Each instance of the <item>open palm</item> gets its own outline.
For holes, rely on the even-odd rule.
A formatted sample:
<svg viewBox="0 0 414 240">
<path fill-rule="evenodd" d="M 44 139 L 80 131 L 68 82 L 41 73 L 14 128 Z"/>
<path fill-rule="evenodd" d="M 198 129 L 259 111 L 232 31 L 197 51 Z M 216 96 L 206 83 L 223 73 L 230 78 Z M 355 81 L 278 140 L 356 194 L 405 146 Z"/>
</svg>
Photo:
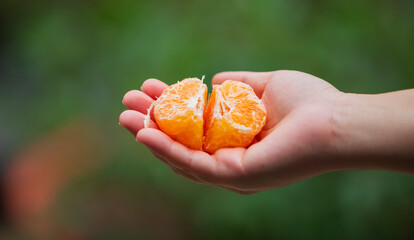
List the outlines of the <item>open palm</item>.
<svg viewBox="0 0 414 240">
<path fill-rule="evenodd" d="M 290 184 L 312 176 L 320 174 L 335 168 L 334 163 L 330 163 L 328 156 L 335 153 L 332 109 L 342 93 L 323 80 L 304 73 L 293 71 L 277 71 L 264 73 L 244 72 L 226 72 L 218 74 L 212 80 L 213 84 L 219 84 L 228 79 L 239 81 L 249 84 L 265 104 L 267 112 L 267 123 L 252 145 L 247 148 L 227 148 L 216 151 L 213 155 L 203 152 L 189 149 L 179 143 L 174 141 L 158 129 L 155 123 L 151 122 L 151 128 L 144 128 L 143 121 L 149 106 L 162 92 L 168 85 L 156 79 L 148 79 L 141 87 L 142 91 L 134 90 L 128 92 L 124 97 L 123 103 L 130 109 L 123 112 L 120 117 L 119 123 L 135 135 L 138 141 L 146 145 L 156 157 L 168 165 L 177 173 L 195 182 L 213 185 L 243 194 L 249 194 Z"/>
</svg>

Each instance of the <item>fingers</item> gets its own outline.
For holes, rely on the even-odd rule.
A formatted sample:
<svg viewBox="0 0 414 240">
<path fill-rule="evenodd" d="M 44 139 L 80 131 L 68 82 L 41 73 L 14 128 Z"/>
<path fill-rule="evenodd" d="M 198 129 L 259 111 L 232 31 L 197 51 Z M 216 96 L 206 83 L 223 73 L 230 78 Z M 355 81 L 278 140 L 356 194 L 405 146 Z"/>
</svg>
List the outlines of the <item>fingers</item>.
<svg viewBox="0 0 414 240">
<path fill-rule="evenodd" d="M 161 155 L 157 152 L 150 148 L 149 147 L 150 152 L 158 159 L 160 160 L 171 168 L 175 173 L 184 177 L 189 180 L 202 184 L 206 184 L 206 183 L 193 175 L 191 173 L 178 168 L 172 164 L 171 164 L 169 159 L 168 159 L 164 156 Z"/>
<path fill-rule="evenodd" d="M 138 132 L 137 137 L 137 141 L 145 145 L 163 158 L 168 159 L 169 164 L 186 172 L 191 172 L 195 176 L 203 180 L 215 178 L 216 174 L 216 161 L 207 153 L 201 151 L 191 150 L 179 143 L 175 141 L 159 130 L 145 128 Z M 210 180 L 206 181 L 210 183 Z"/>
<path fill-rule="evenodd" d="M 131 110 L 127 110 L 123 112 L 122 112 L 119 118 L 119 121 L 120 125 L 124 127 L 129 131 L 130 131 L 135 137 L 138 132 L 139 131 L 144 128 L 144 120 L 145 116 L 143 113 Z M 151 119 L 150 121 L 150 127 L 155 128 L 157 128 L 157 126 Z"/>
<path fill-rule="evenodd" d="M 128 92 L 124 95 L 123 101 L 122 101 L 125 106 L 131 110 L 137 111 L 144 114 L 147 114 L 148 109 L 155 99 L 159 97 L 168 85 L 158 80 L 154 79 L 147 79 L 140 88 L 144 91 L 143 92 L 138 90 L 132 90 Z M 151 113 L 151 117 L 153 120 L 153 116 Z"/>
<path fill-rule="evenodd" d="M 247 84 L 251 86 L 254 90 L 256 94 L 260 97 L 262 96 L 266 84 L 271 77 L 273 73 L 274 72 L 252 72 L 241 71 L 237 71 L 233 72 L 225 72 L 219 73 L 214 76 L 211 83 L 217 85 L 222 83 L 226 80 L 230 80 L 239 81 Z"/>
<path fill-rule="evenodd" d="M 157 99 L 168 86 L 168 85 L 161 81 L 156 79 L 148 79 L 142 84 L 141 89 L 142 91 L 155 100 Z"/>
<path fill-rule="evenodd" d="M 124 95 L 123 102 L 124 105 L 131 110 L 134 110 L 140 112 L 147 115 L 147 111 L 151 104 L 154 100 L 146 94 L 140 91 L 136 90 L 131 90 Z"/>
<path fill-rule="evenodd" d="M 214 154 L 217 164 L 217 171 L 221 178 L 223 182 L 227 182 L 233 179 L 236 179 L 241 176 L 244 176 L 246 171 L 244 166 L 243 157 L 246 150 L 247 149 L 239 147 L 237 148 L 224 148 L 217 150 Z"/>
</svg>

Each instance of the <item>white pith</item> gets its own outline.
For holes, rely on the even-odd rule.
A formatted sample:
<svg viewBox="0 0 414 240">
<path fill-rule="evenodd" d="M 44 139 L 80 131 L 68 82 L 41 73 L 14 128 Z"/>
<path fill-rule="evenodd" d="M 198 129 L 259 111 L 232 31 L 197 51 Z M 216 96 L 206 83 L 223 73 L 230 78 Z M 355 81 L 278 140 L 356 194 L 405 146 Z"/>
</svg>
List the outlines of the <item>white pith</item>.
<svg viewBox="0 0 414 240">
<path fill-rule="evenodd" d="M 186 105 L 186 109 L 194 111 L 194 116 L 203 119 L 203 111 L 204 111 L 203 107 L 205 103 L 204 94 L 205 89 L 203 88 L 204 84 L 203 85 L 204 75 L 201 80 L 197 78 L 188 78 L 181 81 L 177 82 L 173 88 L 169 88 L 165 89 L 161 96 L 155 101 L 151 104 L 144 119 L 144 127 L 147 128 L 149 127 L 151 111 L 165 106 L 165 104 L 159 103 L 163 101 L 166 95 L 164 94 L 168 91 L 175 91 L 176 93 L 168 95 L 169 100 L 176 100 L 176 102 L 183 104 L 181 105 Z M 201 83 L 198 92 L 192 97 L 186 100 L 182 100 L 180 95 L 180 91 L 183 87 L 186 81 L 201 81 Z M 170 119 L 176 118 L 178 116 L 184 116 L 186 113 L 186 111 L 170 111 L 172 113 L 157 117 L 161 120 Z M 197 109 L 197 105 L 200 100 L 200 107 Z"/>
<path fill-rule="evenodd" d="M 242 113 L 238 113 L 235 107 L 228 101 L 225 99 L 227 98 L 231 99 L 236 97 L 239 91 L 237 89 L 230 91 L 228 96 L 224 97 L 222 90 L 222 85 L 218 85 L 220 86 L 215 86 L 216 92 L 216 100 L 213 112 L 213 119 L 219 119 L 226 118 L 231 124 L 234 128 L 240 131 L 246 131 L 248 132 L 253 130 L 253 126 L 246 126 L 242 124 L 237 123 L 232 120 L 231 116 L 237 114 L 244 114 Z M 255 95 L 253 89 L 247 84 L 239 82 L 239 84 L 251 90 L 248 95 L 250 95 L 249 100 L 255 101 L 257 104 L 256 106 L 266 113 L 263 102 Z M 260 124 L 256 124 L 256 127 L 261 126 L 265 123 L 266 117 L 260 120 Z M 220 110 L 226 108 L 224 107 L 229 107 L 229 111 L 223 112 Z M 256 113 L 252 111 L 252 118 L 256 120 Z M 233 95 L 234 92 L 236 95 Z"/>
<path fill-rule="evenodd" d="M 205 102 L 204 93 L 205 89 L 203 83 L 204 75 L 201 80 L 197 78 L 187 78 L 180 82 L 176 83 L 174 87 L 166 89 L 160 97 L 150 105 L 147 114 L 144 119 L 144 127 L 148 128 L 150 124 L 150 115 L 152 110 L 156 111 L 157 108 L 162 108 L 166 104 L 160 103 L 164 100 L 166 91 L 174 91 L 174 93 L 168 95 L 168 99 L 175 99 L 178 104 L 185 106 L 185 109 L 187 109 L 194 111 L 194 117 L 204 121 L 203 115 Z M 211 121 L 224 118 L 230 123 L 232 127 L 240 132 L 250 132 L 254 129 L 258 129 L 259 126 L 263 126 L 266 120 L 265 116 L 254 126 L 247 126 L 234 122 L 231 115 L 243 115 L 246 113 L 239 113 L 232 102 L 225 99 L 237 98 L 238 90 L 239 86 L 235 86 L 237 89 L 229 91 L 230 95 L 224 96 L 222 89 L 222 85 L 214 86 L 216 90 L 216 100 L 213 109 L 212 117 Z M 201 81 L 201 83 L 197 93 L 193 96 L 186 100 L 181 100 L 180 91 L 186 81 Z M 262 101 L 254 93 L 253 89 L 247 84 L 239 82 L 239 84 L 251 90 L 252 91 L 248 91 L 248 96 L 249 100 L 256 102 L 256 106 L 264 112 L 266 113 L 266 110 Z M 158 116 L 158 119 L 163 120 L 167 120 L 175 118 L 178 116 L 184 116 L 188 111 L 170 111 L 170 114 L 165 114 L 162 116 Z M 255 122 L 259 120 L 257 115 L 253 110 L 252 117 Z M 200 105 L 197 109 L 197 105 L 200 100 Z M 229 109 L 225 111 L 221 111 L 221 109 Z"/>
</svg>

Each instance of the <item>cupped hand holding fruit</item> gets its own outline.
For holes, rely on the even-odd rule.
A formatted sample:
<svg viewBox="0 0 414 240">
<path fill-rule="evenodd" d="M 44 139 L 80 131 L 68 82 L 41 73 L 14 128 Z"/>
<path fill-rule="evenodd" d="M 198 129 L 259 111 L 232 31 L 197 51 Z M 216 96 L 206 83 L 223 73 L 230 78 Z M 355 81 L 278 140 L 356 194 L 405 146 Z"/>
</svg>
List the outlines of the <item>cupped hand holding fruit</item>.
<svg viewBox="0 0 414 240">
<path fill-rule="evenodd" d="M 195 150 L 188 148 L 171 138 L 159 129 L 152 115 L 152 120 L 148 121 L 149 128 L 144 128 L 144 120 L 148 110 L 153 102 L 161 95 L 168 85 L 156 79 L 150 79 L 144 82 L 140 91 L 132 90 L 125 95 L 122 103 L 130 109 L 123 112 L 120 117 L 120 124 L 136 136 L 137 141 L 147 146 L 155 156 L 168 165 L 177 173 L 191 180 L 201 183 L 213 185 L 233 191 L 246 194 L 253 193 L 290 184 L 312 176 L 332 170 L 336 166 L 327 161 L 329 155 L 334 154 L 335 149 L 334 138 L 332 130 L 332 111 L 337 101 L 343 94 L 323 80 L 304 73 L 293 71 L 277 71 L 264 73 L 244 72 L 226 72 L 218 74 L 213 78 L 212 82 L 217 85 L 221 84 L 226 80 L 233 80 L 250 85 L 265 105 L 267 117 L 265 125 L 254 141 L 249 147 L 223 148 L 216 151 L 212 154 L 199 150 Z"/>
</svg>

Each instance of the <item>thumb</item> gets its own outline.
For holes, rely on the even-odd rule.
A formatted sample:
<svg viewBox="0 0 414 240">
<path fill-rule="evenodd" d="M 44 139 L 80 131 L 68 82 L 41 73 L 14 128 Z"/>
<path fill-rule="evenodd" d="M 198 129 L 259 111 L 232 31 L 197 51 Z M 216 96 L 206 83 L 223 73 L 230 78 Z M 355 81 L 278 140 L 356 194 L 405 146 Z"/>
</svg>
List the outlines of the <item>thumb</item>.
<svg viewBox="0 0 414 240">
<path fill-rule="evenodd" d="M 233 72 L 222 72 L 215 75 L 212 80 L 212 84 L 214 85 L 218 85 L 222 83 L 226 80 L 230 80 L 239 81 L 247 84 L 251 86 L 254 90 L 256 94 L 260 99 L 262 95 L 267 82 L 271 77 L 273 73 L 274 72 L 255 72 L 239 71 L 235 71 Z"/>
</svg>

